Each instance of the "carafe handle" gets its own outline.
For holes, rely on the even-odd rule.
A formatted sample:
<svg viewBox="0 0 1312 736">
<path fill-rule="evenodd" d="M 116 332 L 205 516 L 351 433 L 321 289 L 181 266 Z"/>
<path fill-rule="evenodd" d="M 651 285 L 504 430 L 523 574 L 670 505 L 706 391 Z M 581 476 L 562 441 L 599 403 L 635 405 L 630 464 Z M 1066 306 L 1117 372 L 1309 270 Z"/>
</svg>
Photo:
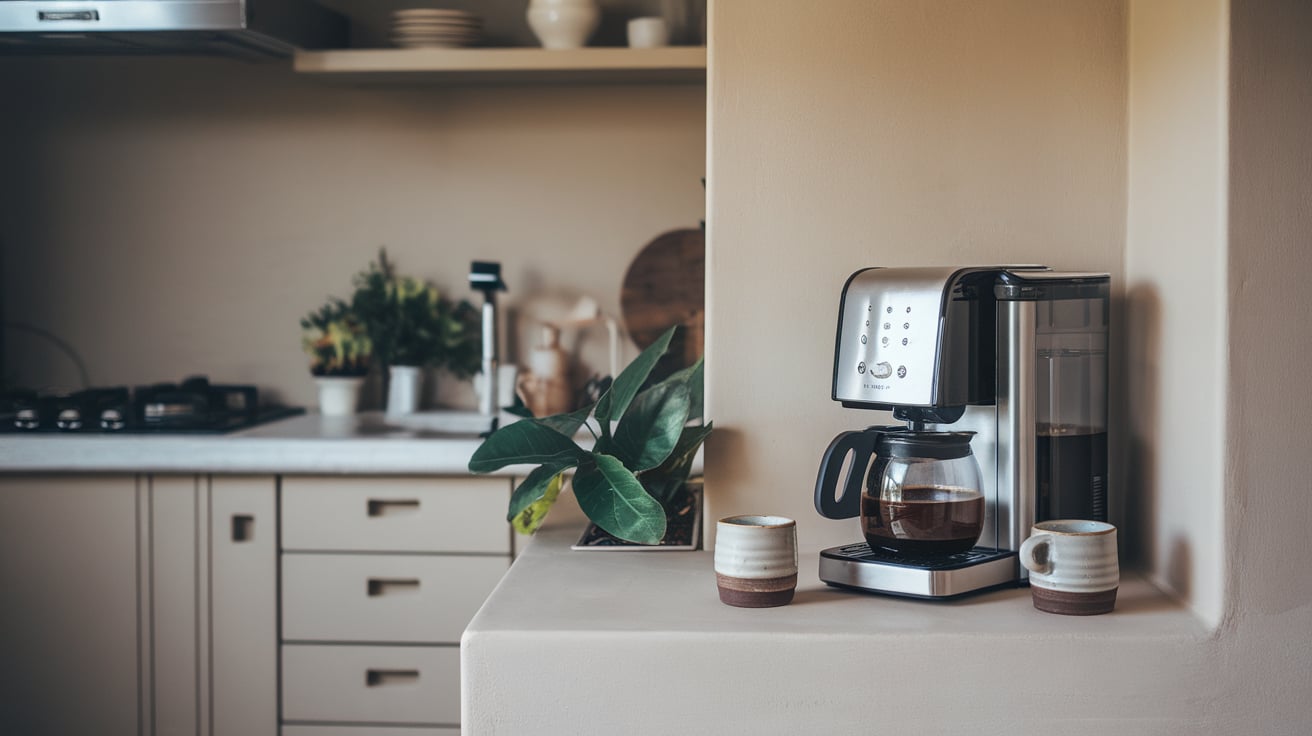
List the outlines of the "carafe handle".
<svg viewBox="0 0 1312 736">
<path fill-rule="evenodd" d="M 822 516 L 833 519 L 853 518 L 860 515 L 860 500 L 866 472 L 881 431 L 871 428 L 866 430 L 844 432 L 835 437 L 823 455 L 815 488 L 815 507 Z M 847 477 L 842 482 L 841 494 L 835 494 L 842 468 L 850 452 L 852 457 Z"/>
</svg>

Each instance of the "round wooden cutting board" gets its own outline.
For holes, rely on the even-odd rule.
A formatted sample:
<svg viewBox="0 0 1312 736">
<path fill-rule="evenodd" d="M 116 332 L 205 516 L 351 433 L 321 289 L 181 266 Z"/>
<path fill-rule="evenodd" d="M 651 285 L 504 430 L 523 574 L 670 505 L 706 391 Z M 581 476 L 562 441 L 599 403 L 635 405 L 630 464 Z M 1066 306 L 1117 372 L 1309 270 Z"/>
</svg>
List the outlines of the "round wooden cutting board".
<svg viewBox="0 0 1312 736">
<path fill-rule="evenodd" d="M 694 363 L 703 353 L 705 294 L 705 235 L 700 229 L 678 229 L 661 234 L 643 248 L 630 265 L 623 280 L 621 296 L 622 317 L 627 330 L 639 349 L 645 349 L 673 324 L 685 327 L 677 332 L 666 355 L 652 374 L 655 380 Z"/>
</svg>

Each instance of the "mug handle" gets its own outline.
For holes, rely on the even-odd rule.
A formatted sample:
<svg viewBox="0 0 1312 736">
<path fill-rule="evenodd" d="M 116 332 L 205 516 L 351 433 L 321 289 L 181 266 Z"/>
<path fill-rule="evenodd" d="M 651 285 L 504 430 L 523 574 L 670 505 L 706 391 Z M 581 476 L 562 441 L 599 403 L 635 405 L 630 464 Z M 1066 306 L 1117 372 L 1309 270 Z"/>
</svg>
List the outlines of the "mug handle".
<svg viewBox="0 0 1312 736">
<path fill-rule="evenodd" d="M 1052 549 L 1050 539 L 1052 535 L 1045 533 L 1039 533 L 1031 536 L 1022 543 L 1019 553 L 1021 564 L 1031 572 L 1041 574 L 1049 574 L 1052 569 L 1051 553 Z M 1035 554 L 1036 550 L 1040 545 L 1048 548 L 1041 564 Z"/>
<path fill-rule="evenodd" d="M 826 518 L 835 519 L 853 518 L 860 515 L 860 501 L 867 469 L 880 431 L 872 429 L 844 432 L 836 436 L 824 453 L 816 483 L 814 500 L 817 511 Z M 841 469 L 849 452 L 853 455 L 847 478 L 842 480 L 841 492 L 835 497 L 835 489 L 839 487 Z"/>
</svg>

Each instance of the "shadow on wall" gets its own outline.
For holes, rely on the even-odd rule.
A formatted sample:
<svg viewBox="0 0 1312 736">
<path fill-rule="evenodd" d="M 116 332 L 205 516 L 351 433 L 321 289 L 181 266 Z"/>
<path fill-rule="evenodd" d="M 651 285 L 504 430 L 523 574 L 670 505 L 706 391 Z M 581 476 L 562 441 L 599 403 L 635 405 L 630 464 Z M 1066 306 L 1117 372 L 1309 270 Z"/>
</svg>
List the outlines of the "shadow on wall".
<svg viewBox="0 0 1312 736">
<path fill-rule="evenodd" d="M 1124 546 L 1123 558 L 1134 561 L 1142 568 L 1152 570 L 1155 566 L 1153 551 L 1160 546 L 1156 538 L 1159 510 L 1157 481 L 1159 476 L 1156 440 L 1162 431 L 1158 397 L 1161 391 L 1162 304 L 1157 290 L 1148 284 L 1130 288 L 1126 298 L 1126 344 L 1127 428 L 1127 459 L 1122 542 Z M 1190 593 L 1191 549 L 1185 537 L 1173 539 L 1164 568 L 1156 568 L 1163 581 L 1178 596 L 1187 599 Z"/>
<path fill-rule="evenodd" d="M 750 476 L 752 467 L 748 462 L 747 439 L 742 429 L 717 425 L 705 443 L 704 453 L 706 473 L 706 488 L 718 495 L 706 505 L 710 509 L 732 509 L 751 508 L 743 502 L 747 499 L 724 495 L 731 489 L 749 489 L 753 487 Z M 717 518 L 705 517 L 703 521 L 703 545 L 705 549 L 713 549 Z M 742 482 L 720 484 L 715 477 L 719 472 L 731 473 Z M 714 464 L 708 460 L 712 457 L 716 458 Z"/>
<path fill-rule="evenodd" d="M 1150 286 L 1134 286 L 1126 295 L 1126 370 L 1127 422 L 1125 490 L 1122 544 L 1125 548 L 1123 557 L 1136 561 L 1145 567 L 1149 565 L 1154 542 L 1153 533 L 1156 504 L 1153 486 L 1157 463 L 1153 440 L 1158 425 L 1157 404 L 1160 377 L 1161 313 L 1160 298 L 1155 288 Z"/>
</svg>

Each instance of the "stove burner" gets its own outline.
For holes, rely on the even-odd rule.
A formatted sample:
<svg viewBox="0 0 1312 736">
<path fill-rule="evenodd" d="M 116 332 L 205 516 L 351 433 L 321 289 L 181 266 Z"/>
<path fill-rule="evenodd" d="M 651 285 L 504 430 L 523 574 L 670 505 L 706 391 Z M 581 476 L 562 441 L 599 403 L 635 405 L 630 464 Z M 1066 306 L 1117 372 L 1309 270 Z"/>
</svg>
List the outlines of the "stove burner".
<svg viewBox="0 0 1312 736">
<path fill-rule="evenodd" d="M 223 433 L 302 413 L 300 408 L 259 405 L 257 389 L 253 386 L 212 384 L 204 377 L 191 377 L 179 384 L 163 383 L 139 387 L 131 391 L 126 387 L 98 388 L 88 389 L 64 396 L 40 396 L 29 392 L 3 397 L 0 407 L 14 430 L 26 432 L 78 432 L 159 433 L 174 432 Z"/>
</svg>

